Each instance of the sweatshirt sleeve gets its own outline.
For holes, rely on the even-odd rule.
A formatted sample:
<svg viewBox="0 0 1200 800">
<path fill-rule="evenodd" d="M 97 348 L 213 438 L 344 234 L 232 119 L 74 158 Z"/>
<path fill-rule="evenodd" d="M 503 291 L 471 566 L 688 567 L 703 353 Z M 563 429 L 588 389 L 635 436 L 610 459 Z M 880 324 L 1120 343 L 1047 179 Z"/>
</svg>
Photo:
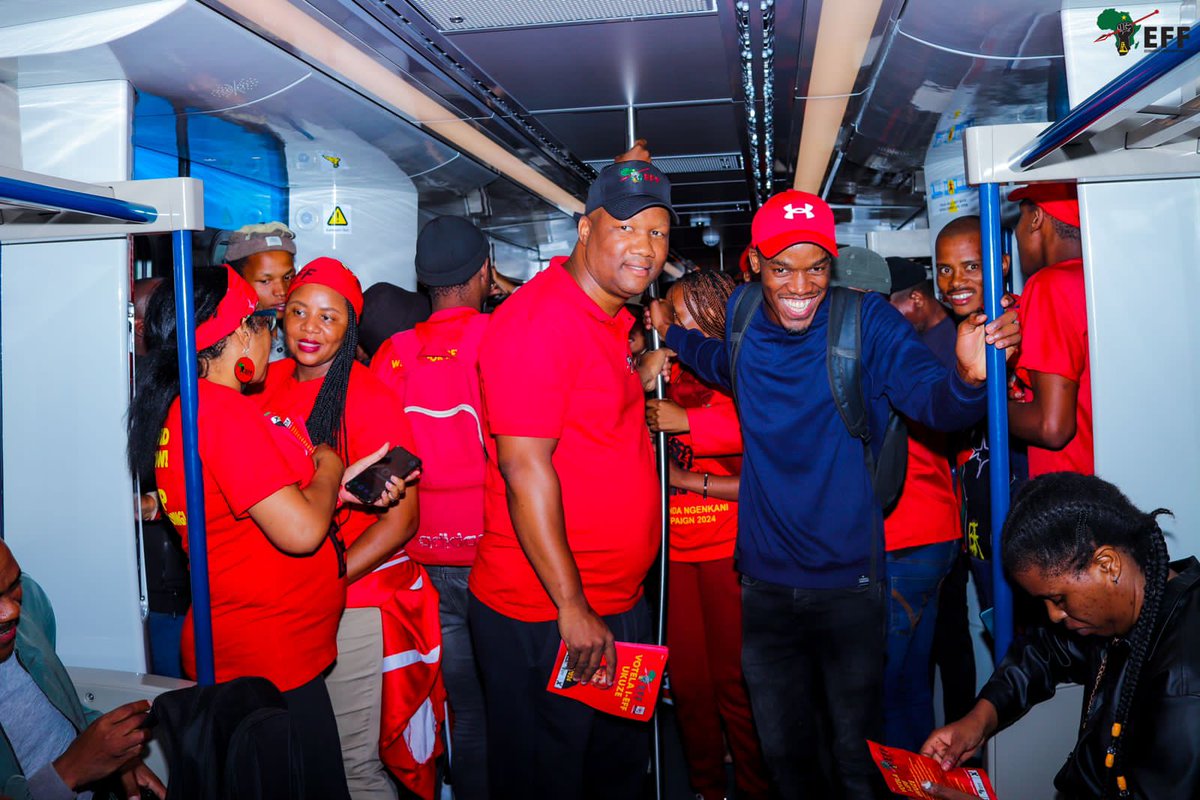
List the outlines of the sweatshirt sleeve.
<svg viewBox="0 0 1200 800">
<path fill-rule="evenodd" d="M 688 367 L 706 382 L 730 389 L 729 360 L 724 340 L 706 337 L 698 331 L 688 330 L 673 324 L 668 330 L 666 338 L 666 345 L 676 352 L 680 362 Z"/>
<path fill-rule="evenodd" d="M 743 445 L 736 408 L 731 398 L 721 393 L 715 393 L 710 406 L 687 409 L 689 427 L 694 454 L 703 457 L 716 457 L 737 455 L 742 453 Z"/>
<path fill-rule="evenodd" d="M 981 419 L 986 413 L 986 386 L 972 387 L 960 377 L 957 370 L 943 366 L 906 319 L 880 295 L 869 294 L 863 300 L 864 367 L 871 375 L 875 393 L 885 396 L 894 408 L 907 417 L 935 430 L 948 432 L 966 429 Z"/>
<path fill-rule="evenodd" d="M 979 697 L 988 700 L 996 708 L 1001 729 L 1013 724 L 1033 706 L 1054 696 L 1058 683 L 1073 682 L 1089 685 L 1088 654 L 1077 641 L 1062 632 L 1039 626 L 1011 646 L 1005 657 L 981 691 Z"/>
</svg>

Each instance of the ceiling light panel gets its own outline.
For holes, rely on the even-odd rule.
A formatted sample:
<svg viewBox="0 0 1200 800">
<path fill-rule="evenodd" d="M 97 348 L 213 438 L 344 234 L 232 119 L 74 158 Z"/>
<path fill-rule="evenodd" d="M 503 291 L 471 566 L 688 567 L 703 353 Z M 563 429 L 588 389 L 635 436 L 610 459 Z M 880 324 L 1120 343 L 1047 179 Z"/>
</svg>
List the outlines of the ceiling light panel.
<svg viewBox="0 0 1200 800">
<path fill-rule="evenodd" d="M 743 171 L 743 159 L 741 153 L 717 153 L 719 154 L 680 156 L 653 156 L 653 165 L 666 174 L 707 172 Z M 612 160 L 595 160 L 584 162 L 598 171 L 611 164 Z"/>
<path fill-rule="evenodd" d="M 447 33 L 520 27 L 575 24 L 605 21 L 640 19 L 693 14 L 716 13 L 716 0 L 507 0 L 501 3 L 494 0 L 410 0 L 439 30 Z"/>
</svg>

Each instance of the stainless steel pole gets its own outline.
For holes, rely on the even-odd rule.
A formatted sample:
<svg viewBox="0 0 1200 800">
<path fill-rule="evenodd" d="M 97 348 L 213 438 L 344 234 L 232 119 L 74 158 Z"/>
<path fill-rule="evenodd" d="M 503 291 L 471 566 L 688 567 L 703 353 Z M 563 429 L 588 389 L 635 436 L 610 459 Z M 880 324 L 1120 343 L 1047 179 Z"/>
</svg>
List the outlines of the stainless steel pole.
<svg viewBox="0 0 1200 800">
<path fill-rule="evenodd" d="M 660 432 L 655 435 L 656 452 L 660 489 L 660 521 L 659 588 L 656 625 L 656 644 L 663 645 L 666 639 L 666 610 L 667 598 L 669 517 L 668 454 L 666 433 Z M 656 711 L 652 721 L 653 748 L 652 767 L 654 773 L 657 800 L 665 800 L 666 786 L 663 768 L 663 739 L 660 718 Z M 636 109 L 631 103 L 626 109 L 627 137 L 627 147 L 632 148 L 636 142 Z M 656 328 L 649 331 L 650 350 L 659 350 L 663 345 Z M 665 382 L 660 374 L 656 379 L 654 393 L 656 399 L 665 399 Z M 659 299 L 658 283 L 656 279 L 648 286 L 648 294 L 652 302 Z"/>
</svg>

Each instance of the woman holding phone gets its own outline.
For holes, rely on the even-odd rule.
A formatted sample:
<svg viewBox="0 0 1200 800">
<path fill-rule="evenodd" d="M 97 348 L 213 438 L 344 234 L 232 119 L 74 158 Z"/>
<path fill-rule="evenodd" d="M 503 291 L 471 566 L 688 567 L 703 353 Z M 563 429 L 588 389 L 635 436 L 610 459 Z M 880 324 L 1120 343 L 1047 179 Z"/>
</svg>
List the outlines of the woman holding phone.
<svg viewBox="0 0 1200 800">
<path fill-rule="evenodd" d="M 338 629 L 338 663 L 326 680 L 333 702 L 350 791 L 354 800 L 398 797 L 384 765 L 417 794 L 431 797 L 434 781 L 433 748 L 410 747 L 409 741 L 433 741 L 444 707 L 440 674 L 440 630 L 437 593 L 421 567 L 404 553 L 403 546 L 418 528 L 417 488 L 409 484 L 400 502 L 385 511 L 355 503 L 346 504 L 335 516 L 338 537 L 344 545 L 348 589 L 346 609 Z M 355 357 L 363 296 L 357 277 L 338 260 L 320 257 L 306 265 L 291 283 L 284 310 L 284 335 L 291 357 L 273 366 L 263 394 L 264 405 L 304 419 L 314 442 L 326 444 L 347 460 L 378 452 L 382 446 L 413 449 L 411 432 L 394 395 Z M 411 724 L 429 729 L 420 736 L 405 736 Z M 415 479 L 415 473 L 400 478 Z"/>
<path fill-rule="evenodd" d="M 340 456 L 329 445 L 312 446 L 301 425 L 263 410 L 242 392 L 266 376 L 275 312 L 254 313 L 257 297 L 252 287 L 231 268 L 196 269 L 194 295 L 199 373 L 199 452 L 202 459 L 215 670 L 218 682 L 251 675 L 267 678 L 284 693 L 303 753 L 307 789 L 314 797 L 348 797 L 341 760 L 328 754 L 338 743 L 336 724 L 323 677 L 336 658 L 336 630 L 346 596 L 335 547 L 327 535 L 343 481 L 352 477 L 383 451 L 345 471 Z M 168 282 L 153 295 L 145 323 L 158 347 L 147 355 L 129 416 L 131 470 L 153 462 L 162 508 L 189 548 L 176 343 L 174 286 Z M 185 623 L 182 649 L 186 670 L 195 675 L 195 641 L 190 610 Z M 393 481 L 380 502 L 394 502 L 403 488 Z"/>
</svg>

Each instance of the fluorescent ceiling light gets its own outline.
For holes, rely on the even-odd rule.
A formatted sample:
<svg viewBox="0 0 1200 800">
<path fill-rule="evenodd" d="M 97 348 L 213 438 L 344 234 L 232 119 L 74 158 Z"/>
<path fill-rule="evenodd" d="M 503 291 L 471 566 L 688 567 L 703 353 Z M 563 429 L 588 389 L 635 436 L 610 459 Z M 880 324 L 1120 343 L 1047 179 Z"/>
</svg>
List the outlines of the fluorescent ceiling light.
<svg viewBox="0 0 1200 800">
<path fill-rule="evenodd" d="M 804 112 L 794 188 L 814 193 L 819 192 L 835 146 L 839 130 L 883 0 L 823 0 L 821 10 L 816 44 Z"/>
<path fill-rule="evenodd" d="M 252 23 L 264 31 L 325 65 L 329 70 L 371 94 L 417 123 L 538 195 L 567 214 L 583 213 L 583 203 L 462 119 L 453 111 L 425 94 L 406 80 L 396 67 L 382 64 L 356 43 L 331 30 L 286 0 L 220 0 L 220 4 Z"/>
</svg>

